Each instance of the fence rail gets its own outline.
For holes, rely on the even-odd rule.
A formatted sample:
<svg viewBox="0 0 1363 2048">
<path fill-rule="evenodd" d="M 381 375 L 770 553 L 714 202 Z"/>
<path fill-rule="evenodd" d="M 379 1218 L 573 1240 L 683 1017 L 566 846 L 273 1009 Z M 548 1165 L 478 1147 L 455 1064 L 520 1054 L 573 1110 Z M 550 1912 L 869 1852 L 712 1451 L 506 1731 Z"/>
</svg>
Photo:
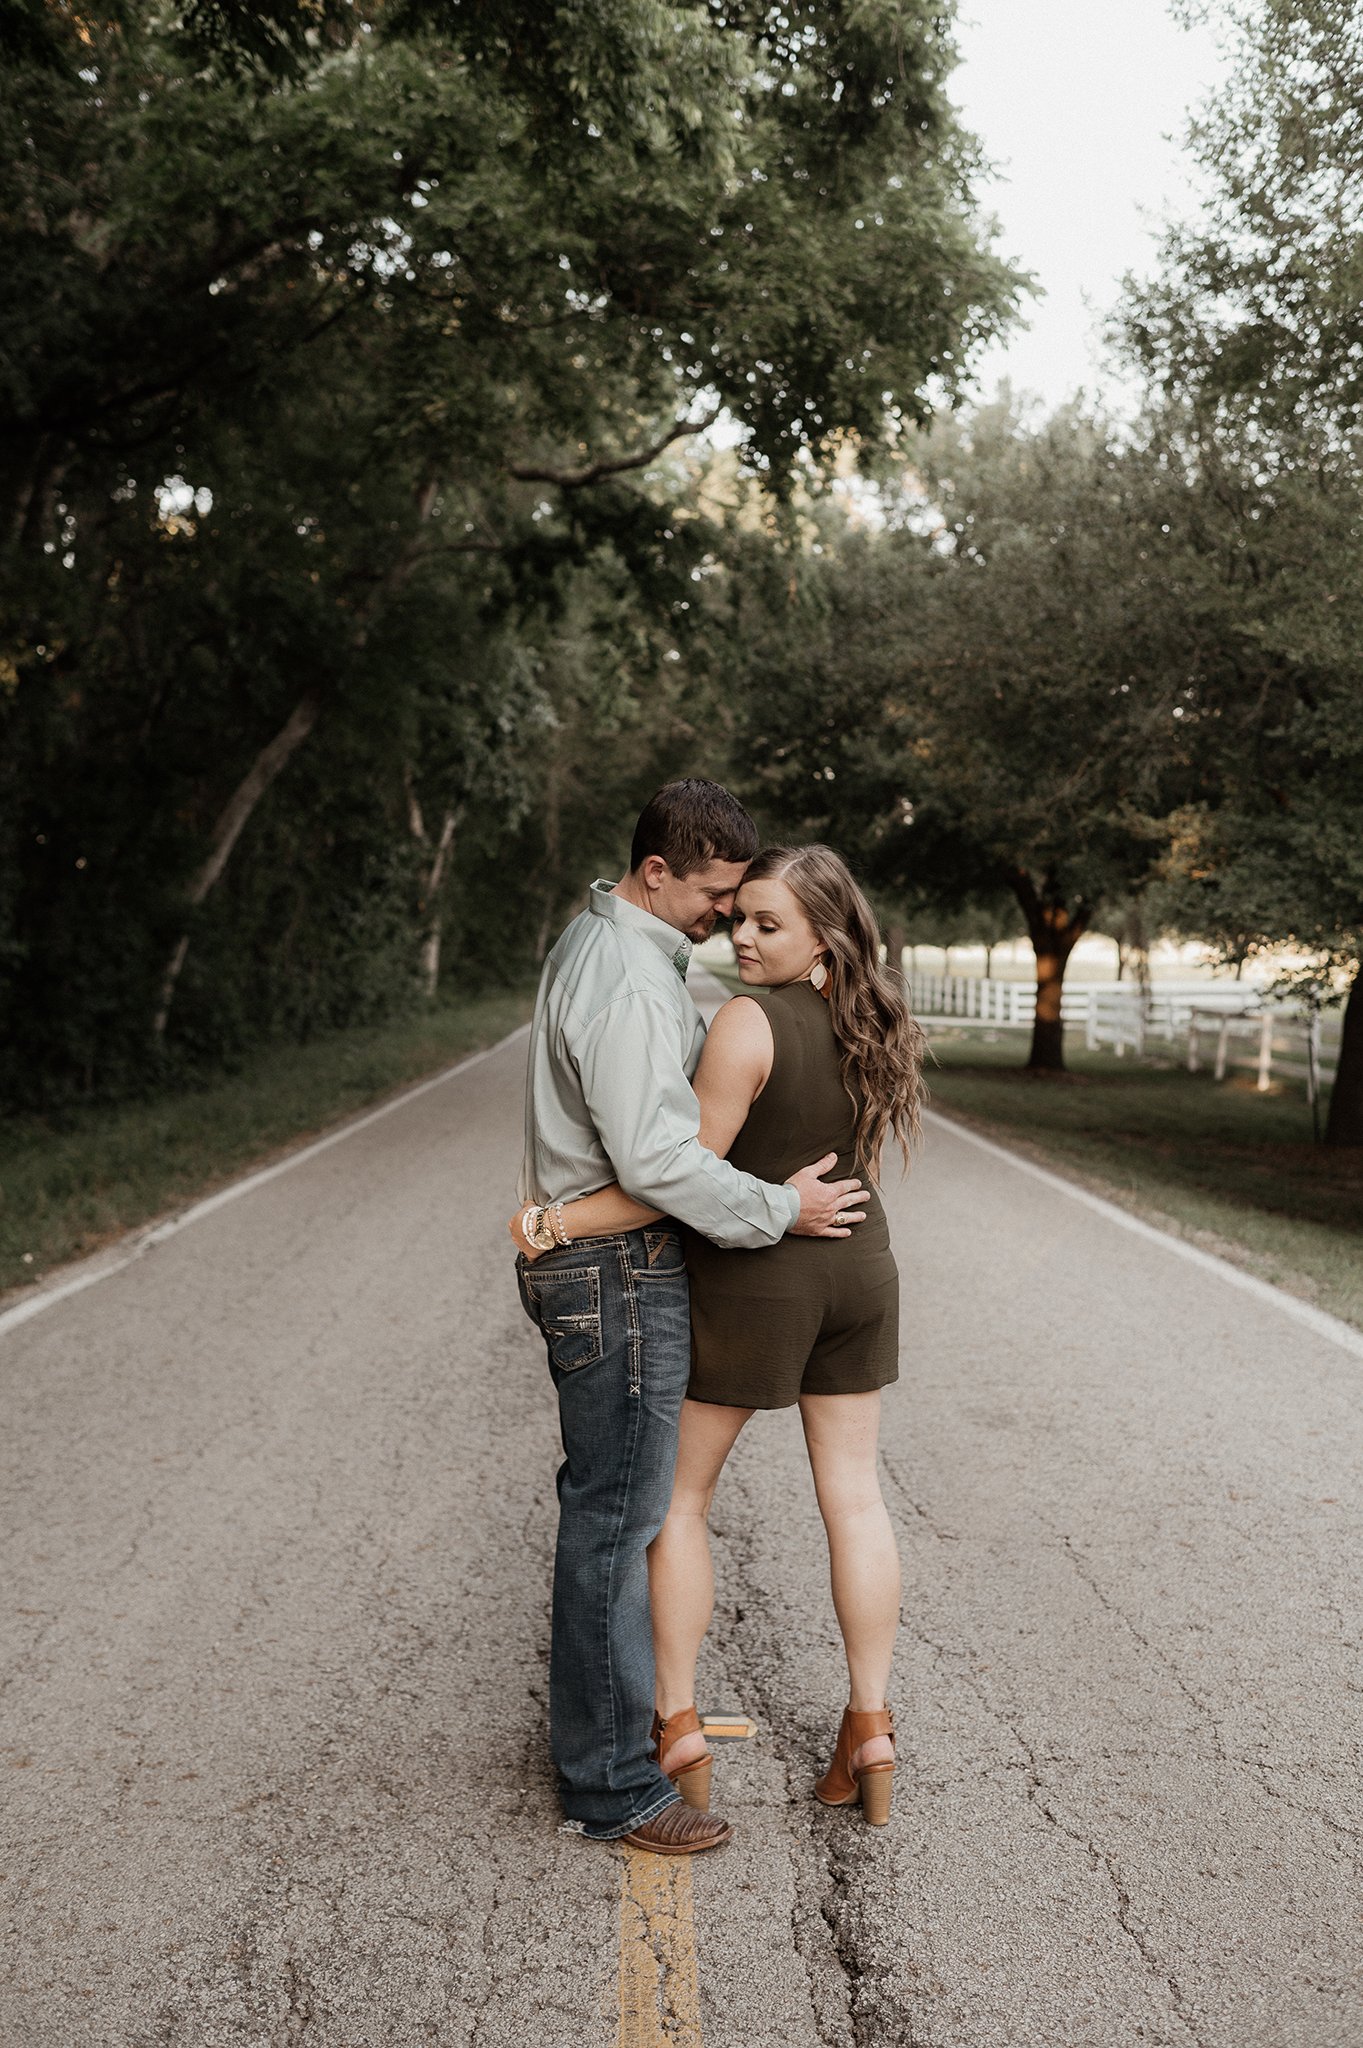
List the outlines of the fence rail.
<svg viewBox="0 0 1363 2048">
<path fill-rule="evenodd" d="M 1308 1101 L 1314 1103 L 1322 1087 L 1332 1083 L 1338 1067 L 1338 1019 L 1323 1020 L 1319 1013 L 1307 1015 L 1280 1006 L 1232 1018 L 1194 1009 L 1187 1030 L 1187 1067 L 1193 1073 L 1205 1064 L 1205 1040 L 1213 1041 L 1212 1067 L 1214 1080 L 1223 1080 L 1228 1067 L 1255 1071 L 1260 1092 L 1269 1089 L 1275 1070 L 1305 1080 Z"/>
<path fill-rule="evenodd" d="M 976 976 L 921 974 L 910 977 L 915 1013 L 925 1019 L 951 1019 L 966 1024 L 1031 1025 L 1035 1015 L 1036 989 L 1035 981 L 1009 981 Z M 1180 983 L 1162 983 L 1150 993 L 1149 1008 L 1162 1020 L 1169 1004 L 1181 1011 L 1181 1029 L 1193 1005 L 1236 1011 L 1259 1006 L 1259 992 L 1245 984 L 1228 984 L 1221 988 L 1201 980 Z M 1100 1015 L 1125 1016 L 1130 1006 L 1141 1006 L 1141 992 L 1136 985 L 1066 981 L 1062 986 L 1062 1022 L 1087 1026 L 1096 1006 Z"/>
<path fill-rule="evenodd" d="M 1242 983 L 1222 985 L 1190 982 L 1158 984 L 1146 991 L 1133 984 L 1065 983 L 1062 989 L 1062 1022 L 1084 1028 L 1087 1047 L 1143 1055 L 1154 1043 L 1183 1052 L 1190 1073 L 1210 1066 L 1215 1080 L 1223 1080 L 1228 1068 L 1254 1071 L 1260 1091 L 1268 1090 L 1275 1074 L 1304 1079 L 1311 1103 L 1337 1071 L 1340 1020 L 1285 1005 L 1265 1005 L 1261 992 Z M 928 974 L 913 977 L 912 994 L 916 1014 L 930 1026 L 934 1021 L 973 1026 L 1031 1026 L 1035 1016 L 1036 984 L 975 977 Z"/>
</svg>

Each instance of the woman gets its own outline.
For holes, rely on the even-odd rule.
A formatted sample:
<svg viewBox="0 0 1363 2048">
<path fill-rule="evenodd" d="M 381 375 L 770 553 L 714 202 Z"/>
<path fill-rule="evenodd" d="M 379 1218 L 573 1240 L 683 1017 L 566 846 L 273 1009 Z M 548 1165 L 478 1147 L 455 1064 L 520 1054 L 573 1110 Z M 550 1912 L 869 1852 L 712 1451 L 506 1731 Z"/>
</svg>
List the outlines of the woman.
<svg viewBox="0 0 1363 2048">
<path fill-rule="evenodd" d="M 705 1524 L 719 1475 L 740 1432 L 756 1410 L 798 1405 L 829 1545 L 833 1598 L 848 1662 L 849 1696 L 831 1766 L 814 1790 L 826 1804 L 860 1804 L 873 1825 L 888 1819 L 894 1762 L 893 1720 L 885 1697 L 899 1608 L 899 1558 L 878 1483 L 876 1456 L 881 1388 L 897 1378 L 898 1280 L 882 1206 L 874 1191 L 848 1221 L 850 1242 L 790 1237 L 763 1251 L 722 1250 L 688 1233 L 693 1360 L 671 1508 L 648 1554 L 656 1665 L 658 1762 L 691 1805 L 708 1807 L 711 1762 L 694 1704 L 695 1662 L 713 1611 L 714 1583 Z M 886 1141 L 896 1138 L 906 1159 L 918 1134 L 923 1040 L 897 977 L 882 969 L 874 914 L 838 854 L 817 846 L 767 849 L 748 867 L 734 907 L 733 940 L 742 983 L 762 995 L 734 997 L 715 1017 L 695 1079 L 703 1143 L 745 1171 L 779 1182 L 810 1157 L 836 1152 L 835 1174 L 876 1182 Z M 614 1185 L 559 1208 L 555 1221 L 565 1242 L 637 1228 L 657 1217 Z"/>
</svg>

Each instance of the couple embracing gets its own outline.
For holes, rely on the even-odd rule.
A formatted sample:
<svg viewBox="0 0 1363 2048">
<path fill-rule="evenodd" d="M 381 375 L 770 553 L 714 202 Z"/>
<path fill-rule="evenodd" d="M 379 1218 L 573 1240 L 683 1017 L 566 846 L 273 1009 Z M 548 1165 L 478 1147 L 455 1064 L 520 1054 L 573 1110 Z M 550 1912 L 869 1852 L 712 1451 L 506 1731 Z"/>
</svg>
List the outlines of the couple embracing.
<svg viewBox="0 0 1363 2048">
<path fill-rule="evenodd" d="M 521 1210 L 512 1221 L 522 1302 L 545 1339 L 563 1431 L 550 1671 L 551 1747 L 570 1828 L 670 1855 L 719 1847 L 732 1831 L 710 1808 L 710 1760 L 695 1706 L 695 1663 L 714 1603 L 706 1520 L 724 1460 L 754 1411 L 798 1404 L 829 1545 L 833 1599 L 847 1654 L 850 1699 L 818 1797 L 883 1823 L 890 1810 L 895 1738 L 886 1693 L 899 1607 L 899 1564 L 875 1466 L 881 1388 L 898 1377 L 898 1277 L 875 1184 L 887 1140 L 907 1149 L 917 1133 L 923 1041 L 898 976 L 881 967 L 875 917 L 842 860 L 827 847 L 759 849 L 753 820 L 719 784 L 692 778 L 662 788 L 638 818 L 627 877 L 597 884 L 546 960 L 532 1026 Z M 708 1034 L 685 986 L 690 952 L 728 914 L 745 993 L 720 1009 Z"/>
</svg>

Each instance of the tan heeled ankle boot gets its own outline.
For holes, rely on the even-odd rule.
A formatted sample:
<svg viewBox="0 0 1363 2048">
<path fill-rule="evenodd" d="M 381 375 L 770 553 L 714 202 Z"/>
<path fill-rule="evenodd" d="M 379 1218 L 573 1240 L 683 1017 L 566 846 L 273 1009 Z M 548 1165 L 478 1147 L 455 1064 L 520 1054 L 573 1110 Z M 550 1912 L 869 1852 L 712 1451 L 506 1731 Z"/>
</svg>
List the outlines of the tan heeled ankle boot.
<svg viewBox="0 0 1363 2048">
<path fill-rule="evenodd" d="M 709 1812 L 713 1758 L 707 1750 L 702 1756 L 665 1772 L 689 1807 L 702 1812 Z M 694 1704 L 675 1711 L 664 1720 L 654 1711 L 652 1738 L 660 1765 L 666 1747 L 688 1734 L 700 1732 L 702 1726 Z"/>
<path fill-rule="evenodd" d="M 894 1745 L 894 1715 L 889 1708 L 854 1712 L 850 1707 L 844 1711 L 833 1760 L 826 1774 L 814 1785 L 815 1796 L 825 1804 L 840 1806 L 861 1802 L 864 1818 L 871 1825 L 884 1825 L 888 1820 L 891 1806 L 894 1762 L 874 1762 L 854 1769 L 852 1759 L 859 1748 L 873 1737 L 887 1736 Z"/>
</svg>

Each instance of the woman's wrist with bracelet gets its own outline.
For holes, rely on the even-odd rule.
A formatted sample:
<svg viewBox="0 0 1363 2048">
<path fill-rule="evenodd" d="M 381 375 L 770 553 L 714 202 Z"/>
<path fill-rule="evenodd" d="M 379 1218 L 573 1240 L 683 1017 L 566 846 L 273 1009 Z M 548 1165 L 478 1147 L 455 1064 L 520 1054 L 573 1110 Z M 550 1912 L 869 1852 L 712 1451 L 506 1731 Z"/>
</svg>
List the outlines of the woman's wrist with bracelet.
<svg viewBox="0 0 1363 2048">
<path fill-rule="evenodd" d="M 542 1252 L 565 1248 L 572 1243 L 564 1217 L 565 1204 L 561 1200 L 551 1204 L 530 1204 L 523 1210 L 520 1220 L 521 1234 L 527 1244 Z"/>
</svg>

